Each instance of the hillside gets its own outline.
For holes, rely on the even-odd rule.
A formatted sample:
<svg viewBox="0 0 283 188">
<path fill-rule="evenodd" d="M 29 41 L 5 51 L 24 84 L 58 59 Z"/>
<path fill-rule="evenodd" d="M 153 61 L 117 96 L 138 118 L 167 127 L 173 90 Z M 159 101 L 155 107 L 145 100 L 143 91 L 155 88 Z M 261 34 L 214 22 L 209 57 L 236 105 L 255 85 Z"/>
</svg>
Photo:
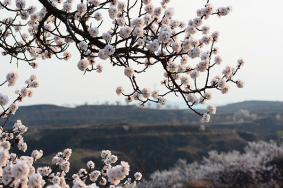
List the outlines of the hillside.
<svg viewBox="0 0 283 188">
<path fill-rule="evenodd" d="M 51 105 L 39 105 L 22 107 L 19 112 L 9 124 L 12 125 L 15 119 L 21 119 L 23 123 L 30 127 L 28 135 L 29 152 L 36 148 L 44 149 L 46 155 L 50 157 L 57 152 L 69 147 L 74 149 L 74 155 L 72 159 L 75 164 L 74 167 L 77 168 L 90 159 L 97 160 L 98 152 L 104 149 L 112 150 L 116 154 L 123 160 L 127 160 L 132 164 L 132 168 L 141 170 L 147 176 L 154 171 L 166 169 L 174 165 L 177 160 L 182 158 L 191 161 L 200 161 L 210 150 L 229 151 L 234 149 L 242 150 L 247 143 L 251 141 L 264 140 L 280 140 L 283 133 L 283 103 L 270 102 L 248 101 L 250 102 L 237 103 L 219 107 L 219 113 L 205 131 L 200 130 L 199 121 L 199 117 L 185 110 L 168 110 L 144 109 L 133 106 L 81 106 L 74 108 L 70 108 Z"/>
<path fill-rule="evenodd" d="M 165 110 L 147 109 L 139 108 L 135 106 L 115 106 L 95 105 L 79 106 L 74 108 L 70 108 L 50 105 L 38 105 L 36 106 L 32 106 L 22 107 L 14 118 L 22 119 L 25 122 L 30 126 L 51 126 L 68 125 L 97 124 L 114 124 L 112 123 L 124 124 L 182 124 L 186 122 L 196 121 L 197 119 L 194 114 L 189 113 L 188 111 L 182 110 Z"/>
<path fill-rule="evenodd" d="M 219 108 L 219 112 L 222 114 L 229 113 L 233 113 L 241 109 L 249 110 L 250 111 L 256 113 L 274 113 L 283 112 L 283 102 L 275 101 L 246 101 L 242 102 L 236 103 L 226 105 Z"/>
<path fill-rule="evenodd" d="M 86 162 L 90 159 L 96 160 L 97 152 L 104 149 L 108 149 L 119 155 L 124 160 L 130 161 L 134 168 L 140 169 L 147 175 L 155 170 L 168 168 L 174 164 L 178 159 L 183 158 L 193 161 L 205 155 L 209 150 L 216 149 L 227 151 L 232 148 L 241 149 L 246 145 L 248 140 L 254 140 L 258 138 L 252 134 L 242 136 L 240 132 L 235 131 L 221 131 L 209 130 L 204 132 L 200 131 L 198 127 L 178 126 L 148 126 L 131 126 L 127 127 L 117 126 L 84 126 L 64 128 L 38 128 L 31 129 L 28 137 L 29 149 L 41 148 L 45 151 L 47 155 L 53 154 L 67 147 L 84 152 L 79 155 L 81 160 Z M 93 156 L 84 154 L 86 153 L 93 153 Z M 75 158 L 74 160 L 79 160 Z"/>
<path fill-rule="evenodd" d="M 279 134 L 283 131 L 283 122 L 274 122 L 270 125 L 266 122 L 271 122 L 269 118 L 257 121 L 238 124 L 214 124 L 205 131 L 200 130 L 198 126 L 178 126 L 146 125 L 87 125 L 64 127 L 59 126 L 55 127 L 35 128 L 30 129 L 27 142 L 29 143 L 29 150 L 40 148 L 44 150 L 46 155 L 51 155 L 67 147 L 73 148 L 76 154 L 74 159 L 77 168 L 83 162 L 87 162 L 87 160 L 92 159 L 96 161 L 98 152 L 104 149 L 112 150 L 124 160 L 130 161 L 134 169 L 141 169 L 146 176 L 158 169 L 166 169 L 172 166 L 179 159 L 185 159 L 189 161 L 197 161 L 201 159 L 211 150 L 225 151 L 229 151 L 233 149 L 240 150 L 244 148 L 249 141 L 268 140 L 279 140 Z M 80 154 L 76 153 L 80 150 Z"/>
<path fill-rule="evenodd" d="M 13 119 L 13 120 L 20 119 L 28 125 L 31 126 L 65 126 L 89 124 L 108 124 L 112 125 L 115 124 L 154 125 L 180 125 L 199 124 L 199 117 L 187 110 L 163 110 L 157 109 L 139 108 L 135 106 L 125 106 L 103 105 L 90 105 L 80 106 L 73 108 L 64 107 L 52 105 L 36 105 L 34 106 L 27 106 L 21 107 L 19 111 Z M 248 101 L 246 102 L 237 103 L 219 107 L 218 110 L 220 118 L 215 118 L 222 122 L 222 116 L 235 113 L 243 109 L 250 111 L 252 113 L 261 113 L 268 114 L 283 113 L 283 102 L 253 101 Z"/>
</svg>

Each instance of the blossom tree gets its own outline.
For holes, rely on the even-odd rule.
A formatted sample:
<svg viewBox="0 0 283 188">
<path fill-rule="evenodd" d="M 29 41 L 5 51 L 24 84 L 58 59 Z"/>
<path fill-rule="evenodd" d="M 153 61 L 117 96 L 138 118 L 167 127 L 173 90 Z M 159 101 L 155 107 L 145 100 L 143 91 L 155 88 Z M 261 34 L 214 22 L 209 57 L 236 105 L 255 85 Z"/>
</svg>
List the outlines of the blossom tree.
<svg viewBox="0 0 283 188">
<path fill-rule="evenodd" d="M 229 90 L 230 84 L 236 84 L 238 88 L 243 88 L 243 82 L 234 78 L 236 74 L 245 62 L 241 58 L 235 68 L 228 66 L 223 70 L 217 73 L 217 66 L 223 62 L 216 46 L 219 36 L 218 32 L 214 32 L 204 23 L 212 16 L 225 16 L 231 11 L 230 7 L 224 7 L 214 8 L 207 0 L 203 8 L 196 11 L 196 16 L 186 23 L 174 19 L 174 10 L 168 7 L 169 0 L 163 0 L 158 3 L 150 0 L 83 0 L 79 1 L 67 0 L 40 0 L 34 1 L 37 6 L 32 5 L 31 1 L 19 0 L 0 0 L 1 15 L 8 15 L 0 20 L 0 47 L 2 51 L 2 55 L 10 57 L 10 63 L 26 62 L 35 69 L 38 65 L 38 61 L 53 58 L 69 61 L 72 55 L 71 51 L 77 49 L 80 55 L 77 65 L 78 69 L 86 73 L 94 71 L 99 73 L 103 71 L 103 67 L 99 62 L 105 61 L 116 67 L 123 70 L 125 76 L 129 79 L 131 90 L 126 92 L 122 87 L 117 87 L 116 93 L 125 97 L 128 102 L 136 101 L 143 105 L 149 102 L 165 104 L 167 95 L 173 94 L 182 98 L 190 110 L 201 116 L 202 122 L 209 122 L 211 114 L 216 114 L 216 108 L 208 104 L 206 113 L 198 110 L 194 107 L 211 99 L 211 91 L 218 90 L 225 95 Z M 71 186 L 75 188 L 116 187 L 134 187 L 142 175 L 138 172 L 134 174 L 134 178 L 129 178 L 129 163 L 122 161 L 118 164 L 118 158 L 108 150 L 102 151 L 102 170 L 96 170 L 95 164 L 91 161 L 75 175 L 68 175 L 70 167 L 71 148 L 58 153 L 53 159 L 50 166 L 39 167 L 35 164 L 43 156 L 43 151 L 35 150 L 29 155 L 25 154 L 27 147 L 23 136 L 27 129 L 19 119 L 10 130 L 6 125 L 9 119 L 18 109 L 18 105 L 24 98 L 32 96 L 33 89 L 39 86 L 37 78 L 33 75 L 25 82 L 26 86 L 16 92 L 16 98 L 9 104 L 9 97 L 0 92 L 0 104 L 3 110 L 0 115 L 4 121 L 1 125 L 0 138 L 0 187 L 21 187 L 40 188 L 46 186 L 53 188 L 66 188 Z M 155 67 L 159 67 L 163 75 L 160 80 L 164 90 L 162 92 L 144 87 L 139 78 L 143 74 Z M 14 86 L 18 76 L 15 72 L 8 74 L 0 86 L 8 85 L 10 87 Z"/>
<path fill-rule="evenodd" d="M 182 98 L 189 109 L 201 116 L 203 122 L 209 122 L 211 114 L 216 113 L 216 108 L 208 105 L 206 113 L 194 108 L 198 104 L 205 103 L 212 98 L 211 91 L 218 90 L 225 95 L 229 90 L 230 84 L 236 84 L 238 88 L 243 88 L 243 81 L 234 78 L 244 62 L 241 58 L 235 68 L 228 66 L 222 71 L 217 72 L 217 65 L 223 63 L 216 46 L 219 36 L 218 32 L 214 32 L 204 23 L 212 16 L 225 17 L 230 11 L 231 7 L 224 7 L 214 8 L 208 0 L 203 7 L 196 12 L 196 16 L 186 23 L 174 19 L 174 10 L 168 7 L 169 0 L 162 0 L 158 5 L 150 0 L 85 0 L 74 2 L 70 0 L 37 0 L 41 7 L 29 6 L 25 0 L 18 0 L 14 3 L 9 0 L 0 3 L 4 15 L 5 11 L 10 17 L 1 20 L 1 33 L 0 47 L 4 50 L 2 55 L 9 55 L 12 61 L 18 62 L 23 61 L 27 62 L 33 67 L 37 66 L 36 61 L 53 57 L 60 59 L 69 60 L 71 56 L 70 50 L 76 48 L 81 55 L 77 65 L 80 70 L 86 73 L 91 71 L 102 72 L 104 67 L 97 62 L 106 61 L 116 67 L 124 70 L 124 74 L 129 79 L 132 91 L 124 91 L 123 87 L 117 87 L 116 93 L 125 97 L 128 102 L 137 101 L 142 105 L 149 102 L 164 104 L 168 95 L 173 94 Z M 160 79 L 161 83 L 164 87 L 164 92 L 156 91 L 143 86 L 138 77 L 154 67 L 159 67 L 164 74 Z"/>
<path fill-rule="evenodd" d="M 228 188 L 257 187 L 263 188 L 268 187 L 282 187 L 282 168 L 283 146 L 272 141 L 268 142 L 260 141 L 258 142 L 250 142 L 243 152 L 236 151 L 232 151 L 225 153 L 220 153 L 216 151 L 210 151 L 207 158 L 206 156 L 201 162 L 187 163 L 186 161 L 180 160 L 172 169 L 161 171 L 157 171 L 152 174 L 149 181 L 145 181 L 140 184 L 139 188 L 179 187 L 187 187 L 186 184 L 190 187 L 194 187 L 189 185 L 201 181 L 206 182 L 206 187 Z"/>
</svg>

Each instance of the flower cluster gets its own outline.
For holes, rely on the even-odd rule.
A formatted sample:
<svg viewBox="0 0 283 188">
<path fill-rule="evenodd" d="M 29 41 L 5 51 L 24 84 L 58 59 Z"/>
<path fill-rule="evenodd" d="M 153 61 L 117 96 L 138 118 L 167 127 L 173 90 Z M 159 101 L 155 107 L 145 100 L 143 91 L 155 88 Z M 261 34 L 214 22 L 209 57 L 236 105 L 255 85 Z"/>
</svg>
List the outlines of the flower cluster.
<svg viewBox="0 0 283 188">
<path fill-rule="evenodd" d="M 118 165 L 118 157 L 114 155 L 108 150 L 102 151 L 101 155 L 103 167 L 100 171 L 98 169 L 93 161 L 89 161 L 86 166 L 86 168 L 81 168 L 77 173 L 70 176 L 68 173 L 71 167 L 69 161 L 71 157 L 72 151 L 71 149 L 66 149 L 62 152 L 57 153 L 52 159 L 50 166 L 40 166 L 36 163 L 43 157 L 43 150 L 33 150 L 30 155 L 26 155 L 26 153 L 28 146 L 24 139 L 24 134 L 29 130 L 19 119 L 15 122 L 11 129 L 8 128 L 7 123 L 10 117 L 17 111 L 19 102 L 23 101 L 24 98 L 32 96 L 32 89 L 39 87 L 37 76 L 33 75 L 26 81 L 26 87 L 16 91 L 17 97 L 9 106 L 9 97 L 0 93 L 0 104 L 3 109 L 3 111 L 0 116 L 5 121 L 1 123 L 0 132 L 0 187 L 13 188 L 41 188 L 45 187 L 52 188 L 67 188 L 71 187 L 76 188 L 92 188 L 107 187 L 112 188 L 135 187 L 138 181 L 140 181 L 142 176 L 139 172 L 135 173 L 133 179 L 129 178 L 130 167 L 128 163 L 122 160 Z M 3 87 L 6 83 L 9 87 L 14 85 L 18 77 L 17 73 L 12 72 L 7 74 L 6 79 L 1 85 Z"/>
<path fill-rule="evenodd" d="M 208 186 L 206 187 L 233 187 L 237 188 L 244 187 L 280 187 L 280 182 L 283 176 L 282 169 L 283 146 L 279 145 L 274 142 L 267 142 L 262 141 L 258 142 L 250 142 L 243 153 L 237 151 L 233 151 L 225 153 L 219 153 L 215 151 L 211 151 L 208 157 L 203 159 L 201 162 L 196 162 L 189 164 L 187 162 L 180 160 L 173 169 L 158 172 L 158 171 L 151 175 L 151 181 L 145 181 L 138 187 L 143 188 L 172 187 L 184 187 L 185 184 L 201 181 L 206 182 Z"/>
<path fill-rule="evenodd" d="M 5 0 L 0 6 L 14 16 L 4 19 L 2 26 L 11 29 L 2 29 L 1 38 L 6 38 L 5 42 L 0 41 L 5 55 L 10 55 L 12 59 L 26 61 L 33 67 L 37 66 L 36 59 L 48 59 L 54 56 L 59 59 L 70 60 L 72 55 L 68 50 L 75 46 L 79 52 L 81 57 L 77 64 L 79 70 L 86 72 L 92 71 L 103 72 L 103 65 L 96 62 L 106 60 L 114 66 L 122 68 L 132 87 L 132 91 L 125 91 L 119 86 L 117 94 L 124 96 L 127 102 L 137 101 L 141 106 L 148 102 L 153 102 L 161 104 L 166 104 L 166 96 L 174 94 L 181 97 L 189 108 L 202 117 L 202 122 L 208 122 L 216 109 L 209 107 L 205 113 L 196 109 L 196 105 L 205 103 L 212 98 L 211 91 L 218 90 L 224 94 L 228 93 L 231 84 L 235 84 L 239 89 L 244 86 L 243 81 L 234 78 L 236 74 L 243 64 L 244 60 L 239 60 L 236 67 L 227 66 L 222 72 L 212 71 L 223 62 L 220 56 L 220 52 L 216 46 L 219 38 L 218 32 L 212 31 L 205 21 L 213 16 L 223 17 L 231 12 L 231 7 L 213 7 L 208 0 L 204 7 L 196 11 L 196 15 L 186 23 L 174 19 L 174 10 L 169 7 L 170 0 L 162 0 L 158 5 L 150 0 L 125 1 L 121 0 L 92 0 L 84 1 L 62 0 L 58 1 L 46 0 L 38 0 L 42 7 L 37 11 L 34 6 L 28 6 L 25 0 L 17 0 L 15 4 Z M 138 76 L 158 66 L 164 73 L 160 80 L 163 87 L 157 91 L 141 85 Z M 11 86 L 14 78 L 10 74 Z"/>
<path fill-rule="evenodd" d="M 17 96 L 9 105 L 9 102 L 10 100 L 8 96 L 0 92 L 0 106 L 1 106 L 3 110 L 0 114 L 1 119 L 2 118 L 6 118 L 10 116 L 11 114 L 15 114 L 18 108 L 18 103 L 23 101 L 25 98 L 30 97 L 31 97 L 33 93 L 33 89 L 38 87 L 39 85 L 39 83 L 36 76 L 34 75 L 33 75 L 25 82 L 26 86 L 21 89 L 15 91 L 15 93 Z M 5 80 L 0 86 L 5 86 L 6 83 L 8 86 L 9 87 L 14 86 L 17 80 L 18 76 L 19 75 L 15 72 L 12 72 L 8 73 Z"/>
<path fill-rule="evenodd" d="M 0 150 L 0 185 L 7 187 L 39 188 L 43 187 L 54 188 L 67 188 L 71 187 L 76 188 L 92 188 L 107 187 L 111 188 L 120 187 L 135 187 L 138 180 L 141 180 L 142 175 L 139 172 L 135 173 L 133 181 L 128 177 L 129 175 L 130 167 L 128 163 L 123 161 L 119 164 L 115 165 L 119 159 L 114 155 L 112 155 L 110 151 L 102 151 L 101 155 L 104 166 L 103 166 L 102 170 L 97 170 L 93 161 L 87 162 L 86 168 L 81 169 L 70 177 L 68 175 L 70 168 L 70 164 L 69 160 L 72 153 L 72 149 L 66 149 L 62 152 L 57 153 L 53 158 L 51 166 L 46 166 L 40 167 L 35 163 L 43 157 L 43 150 L 33 150 L 30 156 L 26 155 L 17 155 L 16 153 L 12 153 L 12 149 L 15 144 L 17 144 L 19 150 L 24 151 L 27 149 L 27 145 L 22 141 L 22 136 L 28 129 L 18 120 L 15 124 L 13 130 L 10 132 L 4 131 L 1 133 Z"/>
</svg>

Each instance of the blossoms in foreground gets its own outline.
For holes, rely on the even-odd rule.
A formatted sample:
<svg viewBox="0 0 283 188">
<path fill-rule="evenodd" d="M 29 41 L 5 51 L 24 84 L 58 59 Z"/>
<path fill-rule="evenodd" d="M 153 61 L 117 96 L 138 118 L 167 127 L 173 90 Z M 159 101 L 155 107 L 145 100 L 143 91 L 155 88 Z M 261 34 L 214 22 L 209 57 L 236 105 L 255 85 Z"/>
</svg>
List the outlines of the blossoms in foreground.
<svg viewBox="0 0 283 188">
<path fill-rule="evenodd" d="M 107 150 L 101 152 L 101 156 L 103 165 L 102 169 L 98 170 L 95 163 L 92 161 L 87 162 L 86 167 L 79 170 L 78 173 L 74 174 L 70 177 L 68 173 L 70 169 L 70 164 L 69 159 L 71 158 L 72 150 L 70 149 L 66 149 L 62 152 L 57 153 L 52 159 L 51 165 L 49 166 L 38 167 L 35 163 L 43 157 L 43 150 L 33 150 L 30 156 L 26 155 L 18 155 L 11 150 L 15 151 L 13 147 L 17 146 L 18 150 L 25 152 L 27 148 L 27 144 L 23 141 L 23 134 L 27 131 L 27 127 L 19 120 L 13 125 L 13 130 L 9 132 L 4 130 L 1 132 L 0 151 L 0 185 L 7 187 L 16 187 L 39 188 L 43 187 L 54 188 L 67 188 L 71 187 L 76 188 L 90 188 L 107 187 L 111 188 L 120 187 L 135 187 L 138 180 L 141 180 L 141 173 L 135 173 L 133 181 L 128 177 L 130 169 L 129 163 L 122 161 L 117 165 L 118 158 L 109 151 Z"/>
<path fill-rule="evenodd" d="M 127 102 L 135 102 L 141 105 L 150 102 L 165 105 L 167 96 L 174 95 L 182 98 L 189 109 L 202 117 L 202 122 L 208 122 L 215 110 L 211 111 L 211 108 L 204 112 L 197 109 L 196 105 L 208 103 L 212 98 L 212 91 L 218 91 L 225 95 L 229 92 L 232 84 L 239 88 L 244 87 L 244 81 L 234 78 L 244 62 L 241 58 L 235 67 L 228 65 L 221 66 L 224 62 L 217 47 L 219 39 L 219 33 L 211 29 L 207 24 L 207 20 L 213 16 L 222 17 L 228 15 L 231 11 L 231 7 L 214 7 L 209 0 L 204 2 L 204 7 L 196 10 L 195 16 L 185 23 L 174 18 L 174 10 L 169 7 L 170 0 L 153 1 L 149 0 L 126 1 L 122 0 L 84 0 L 80 1 L 66 0 L 55 1 L 47 0 L 38 0 L 41 6 L 34 8 L 28 1 L 20 0 L 12 1 L 6 0 L 0 3 L 2 13 L 7 12 L 12 16 L 3 20 L 1 37 L 6 38 L 5 42 L 0 42 L 4 51 L 2 55 L 11 55 L 11 61 L 24 61 L 29 63 L 33 68 L 37 66 L 36 60 L 47 59 L 54 57 L 67 61 L 71 60 L 71 47 L 75 47 L 80 54 L 80 60 L 76 60 L 78 69 L 84 73 L 94 71 L 100 73 L 104 71 L 103 63 L 97 64 L 104 61 L 112 65 L 126 76 L 130 83 L 131 89 L 127 90 L 119 87 L 116 91 L 118 95 L 123 96 Z M 148 71 L 157 69 L 163 74 L 158 78 L 157 82 L 161 82 L 162 87 L 158 90 L 152 88 L 141 80 Z M 13 84 L 11 76 L 11 84 Z"/>
<path fill-rule="evenodd" d="M 276 142 L 267 142 L 261 141 L 259 142 L 252 142 L 248 144 L 243 153 L 237 151 L 233 151 L 225 153 L 221 153 L 214 151 L 209 152 L 208 156 L 199 162 L 189 163 L 181 159 L 172 169 L 161 171 L 157 171 L 152 174 L 149 181 L 144 181 L 137 187 L 142 188 L 149 188 L 172 187 L 180 188 L 187 187 L 196 187 L 202 182 L 203 187 L 220 188 L 241 188 L 245 187 L 250 188 L 256 187 L 261 188 L 282 187 L 281 181 L 283 177 L 282 168 L 283 146 L 275 143 Z"/>
<path fill-rule="evenodd" d="M 33 88 L 37 88 L 39 84 L 37 77 L 33 74 L 29 79 L 25 81 L 26 86 L 15 92 L 17 96 L 10 105 L 8 96 L 0 93 L 0 104 L 3 110 L 0 115 L 1 119 L 4 120 L 0 128 L 0 187 L 11 188 L 40 188 L 44 187 L 53 188 L 67 188 L 71 187 L 76 188 L 90 188 L 109 187 L 107 188 L 135 187 L 138 181 L 140 181 L 142 177 L 141 173 L 138 172 L 133 175 L 133 179 L 129 178 L 130 172 L 130 166 L 127 162 L 123 161 L 118 162 L 118 157 L 112 154 L 108 149 L 101 152 L 101 160 L 102 166 L 100 170 L 97 166 L 101 166 L 100 164 L 96 164 L 92 161 L 87 162 L 85 168 L 81 168 L 76 174 L 71 175 L 69 172 L 71 168 L 70 160 L 72 153 L 72 149 L 66 149 L 62 152 L 57 153 L 52 159 L 49 166 L 40 166 L 36 163 L 43 157 L 43 150 L 33 150 L 29 156 L 26 153 L 28 146 L 24 139 L 24 135 L 29 129 L 18 119 L 11 128 L 7 128 L 7 123 L 10 117 L 15 114 L 18 108 L 18 103 L 22 102 L 27 97 L 31 97 L 32 95 Z M 1 86 L 7 85 L 12 86 L 16 83 L 17 73 L 9 73 Z"/>
</svg>

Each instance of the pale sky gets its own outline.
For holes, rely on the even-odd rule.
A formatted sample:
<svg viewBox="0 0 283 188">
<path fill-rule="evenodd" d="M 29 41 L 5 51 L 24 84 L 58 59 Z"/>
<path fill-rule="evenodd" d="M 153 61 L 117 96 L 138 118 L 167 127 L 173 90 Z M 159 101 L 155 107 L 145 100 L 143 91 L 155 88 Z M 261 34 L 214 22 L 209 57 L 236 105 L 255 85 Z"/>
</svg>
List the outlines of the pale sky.
<svg viewBox="0 0 283 188">
<path fill-rule="evenodd" d="M 283 23 L 281 19 L 283 16 L 283 0 L 211 0 L 211 3 L 217 5 L 227 5 L 232 6 L 232 13 L 228 16 L 220 19 L 216 18 L 209 22 L 212 29 L 220 31 L 220 41 L 218 45 L 220 52 L 225 64 L 231 65 L 235 65 L 238 58 L 242 58 L 247 62 L 244 68 L 240 72 L 238 77 L 245 81 L 245 89 L 234 89 L 226 95 L 222 95 L 216 94 L 210 103 L 215 104 L 222 104 L 247 100 L 262 100 L 283 101 L 283 91 L 282 87 L 283 73 L 283 64 L 282 60 L 283 52 Z M 26 100 L 24 104 L 57 104 L 61 105 L 70 104 L 81 104 L 85 102 L 91 103 L 108 101 L 113 102 L 117 100 L 124 101 L 124 98 L 117 97 L 115 93 L 116 87 L 121 85 L 126 87 L 128 83 L 124 77 L 122 71 L 116 71 L 109 66 L 105 66 L 105 71 L 101 75 L 94 72 L 84 75 L 77 68 L 78 57 L 75 56 L 72 62 L 67 63 L 56 60 L 39 62 L 39 69 L 33 70 L 25 63 L 20 63 L 18 70 L 15 64 L 8 64 L 6 58 L 1 57 L 0 71 L 2 72 L 0 78 L 4 78 L 8 71 L 16 70 L 20 75 L 20 80 L 16 88 L 22 86 L 25 79 L 31 74 L 36 74 L 40 80 L 40 87 L 36 89 L 33 98 Z M 175 7 L 175 12 L 177 17 L 184 21 L 188 21 L 195 14 L 195 10 L 204 4 L 206 0 L 171 0 L 171 7 Z M 158 70 L 154 70 L 145 80 L 148 87 L 154 88 L 158 86 Z M 14 89 L 9 88 L 1 91 L 3 93 L 10 94 Z M 181 99 L 170 97 L 170 102 L 182 102 Z M 103 62 L 104 66 L 108 62 Z"/>
</svg>

